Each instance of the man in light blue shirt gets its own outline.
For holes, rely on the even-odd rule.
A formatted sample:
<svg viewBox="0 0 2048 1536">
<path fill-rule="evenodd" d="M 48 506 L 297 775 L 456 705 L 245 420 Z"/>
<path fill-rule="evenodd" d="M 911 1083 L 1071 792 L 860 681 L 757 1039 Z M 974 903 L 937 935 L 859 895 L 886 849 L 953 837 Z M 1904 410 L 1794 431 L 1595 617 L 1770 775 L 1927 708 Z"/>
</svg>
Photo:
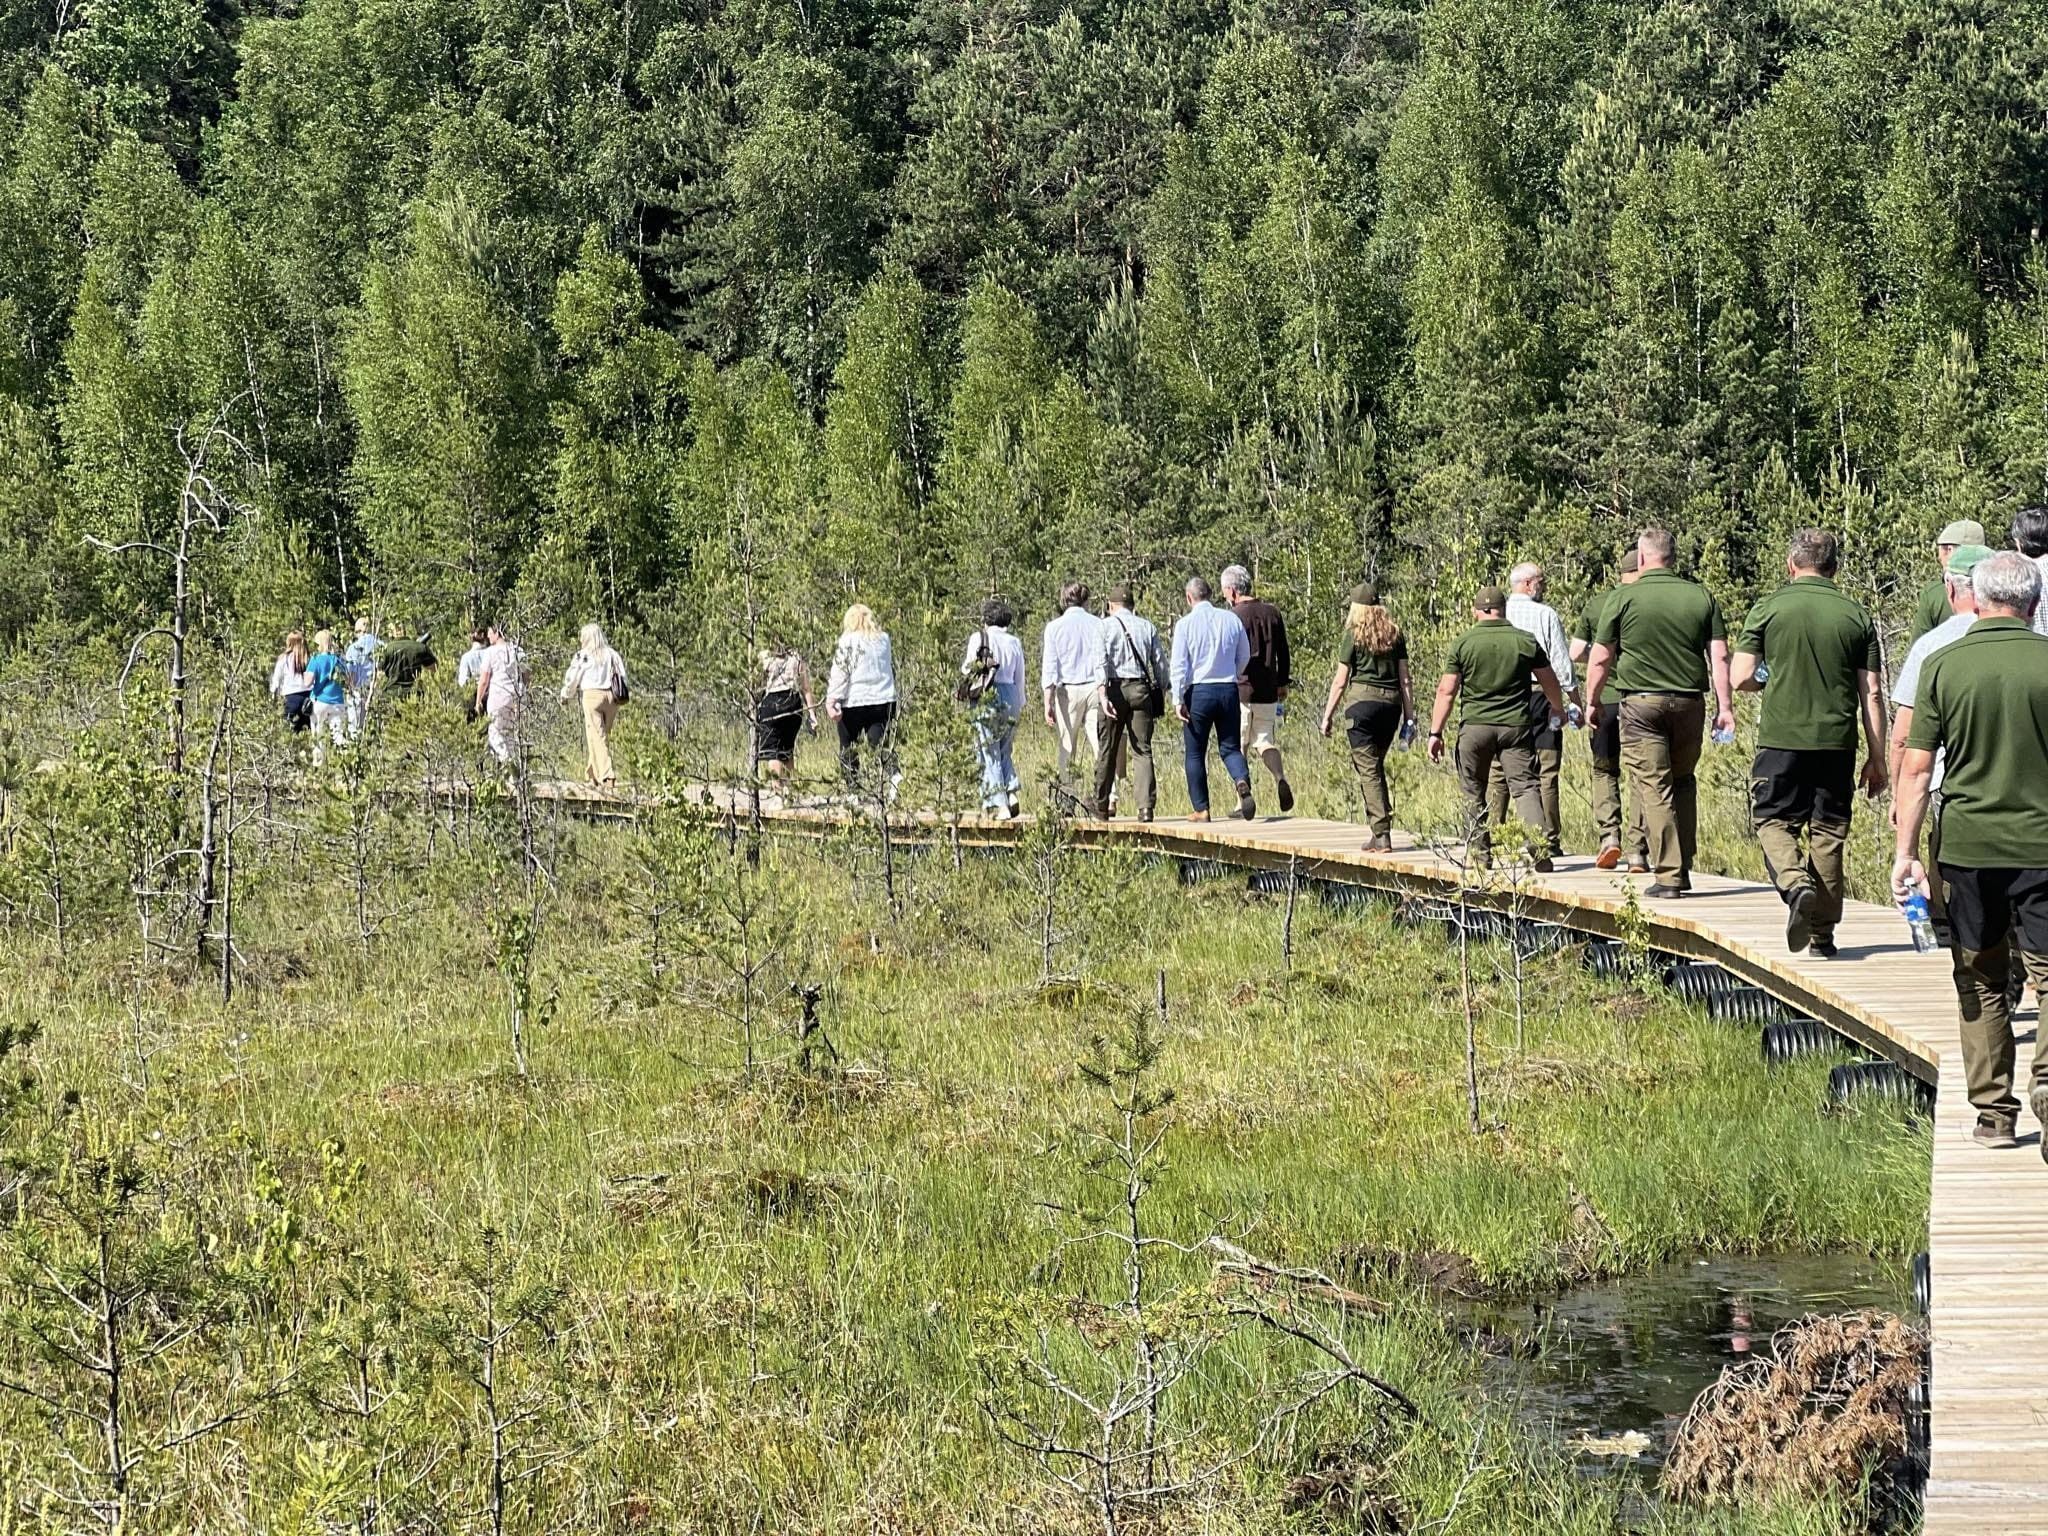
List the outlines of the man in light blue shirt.
<svg viewBox="0 0 2048 1536">
<path fill-rule="evenodd" d="M 1205 578 L 1194 576 L 1184 589 L 1189 612 L 1174 628 L 1171 667 L 1173 696 L 1177 715 L 1183 724 L 1184 762 L 1192 810 L 1189 820 L 1205 822 L 1211 818 L 1206 764 L 1209 735 L 1215 733 L 1218 751 L 1239 797 L 1238 815 L 1247 821 L 1256 814 L 1246 762 L 1241 751 L 1239 688 L 1250 659 L 1250 645 L 1244 626 L 1233 613 L 1210 603 L 1211 589 Z"/>
<path fill-rule="evenodd" d="M 359 735 L 364 727 L 377 669 L 376 659 L 384 644 L 376 634 L 368 617 L 358 617 L 354 624 L 355 637 L 342 654 L 343 669 L 347 680 L 347 729 L 351 739 Z"/>
<path fill-rule="evenodd" d="M 1071 803 L 1073 764 L 1085 744 L 1090 760 L 1090 775 L 1082 781 L 1092 786 L 1093 766 L 1101 751 L 1102 721 L 1100 702 L 1103 644 L 1099 620 L 1089 611 L 1090 589 L 1085 582 L 1075 581 L 1062 588 L 1060 616 L 1044 628 L 1041 655 L 1041 685 L 1046 723 L 1056 730 L 1058 747 L 1056 771 L 1059 792 Z M 1103 808 L 1094 804 L 1092 794 L 1080 805 L 1085 815 L 1098 816 Z"/>
</svg>

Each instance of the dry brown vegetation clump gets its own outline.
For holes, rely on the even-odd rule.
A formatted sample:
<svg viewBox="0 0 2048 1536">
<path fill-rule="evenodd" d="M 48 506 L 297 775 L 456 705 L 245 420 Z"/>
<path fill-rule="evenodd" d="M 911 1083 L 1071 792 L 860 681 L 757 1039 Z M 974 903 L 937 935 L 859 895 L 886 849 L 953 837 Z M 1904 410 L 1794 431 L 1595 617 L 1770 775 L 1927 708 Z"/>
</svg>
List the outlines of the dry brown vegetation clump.
<svg viewBox="0 0 2048 1536">
<path fill-rule="evenodd" d="M 1701 1503 L 1767 1504 L 1787 1499 L 1855 1494 L 1864 1482 L 1907 1454 L 1911 1392 L 1926 1366 L 1928 1339 L 1924 1330 L 1891 1313 L 1871 1312 L 1805 1318 L 1776 1332 L 1769 1354 L 1726 1369 L 1719 1380 L 1699 1396 L 1676 1434 L 1661 1480 L 1666 1495 Z"/>
</svg>

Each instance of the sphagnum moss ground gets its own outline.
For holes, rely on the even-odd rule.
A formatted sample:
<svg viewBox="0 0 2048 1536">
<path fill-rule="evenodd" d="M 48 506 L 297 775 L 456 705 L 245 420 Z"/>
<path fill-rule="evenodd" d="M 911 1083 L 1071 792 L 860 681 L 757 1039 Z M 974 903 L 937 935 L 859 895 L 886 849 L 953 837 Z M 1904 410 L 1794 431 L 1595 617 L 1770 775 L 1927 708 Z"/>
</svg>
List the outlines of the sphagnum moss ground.
<svg viewBox="0 0 2048 1536">
<path fill-rule="evenodd" d="M 1266 1452 L 1166 1512 L 1166 1527 L 1219 1532 L 1370 1528 L 1347 1487 L 1394 1501 L 1413 1531 L 1611 1531 L 1615 1493 L 1584 1481 L 1477 1400 L 1471 1358 L 1388 1256 L 1454 1254 L 1467 1282 L 1530 1288 L 1585 1270 L 1626 1271 L 1684 1251 L 1855 1248 L 1903 1261 L 1924 1239 L 1925 1140 L 1882 1112 L 1821 1116 L 1822 1065 L 1763 1071 L 1751 1032 L 1585 978 L 1568 956 L 1538 961 L 1520 1057 L 1491 950 L 1479 950 L 1482 1136 L 1468 1132 L 1456 967 L 1438 932 L 1396 928 L 1384 911 L 1297 910 L 1293 973 L 1281 970 L 1279 903 L 1124 860 L 1071 861 L 1055 965 L 1087 985 L 1040 991 L 1042 931 L 1015 867 L 905 856 L 900 921 L 889 920 L 868 847 L 767 846 L 783 958 L 765 977 L 760 1067 L 751 1083 L 713 975 L 676 957 L 656 985 L 625 832 L 574 830 L 547 903 L 536 988 L 553 1006 L 529 1040 L 530 1079 L 512 1074 L 487 912 L 496 897 L 459 856 L 410 874 L 411 913 L 361 952 L 333 877 L 273 855 L 239 921 L 256 987 L 227 1011 L 199 984 L 135 983 L 129 943 L 114 929 L 84 941 L 64 966 L 40 939 L 10 943 L 3 965 L 8 1014 L 44 1022 L 37 1074 L 84 1093 L 84 1112 L 239 1152 L 207 1163 L 222 1204 L 247 1203 L 251 1166 L 292 1191 L 306 1235 L 295 1286 L 342 1313 L 387 1270 L 407 1298 L 387 1340 L 405 1417 L 381 1427 L 388 1508 L 458 1525 L 484 1510 L 486 1419 L 449 1318 L 474 1298 L 484 1228 L 512 1289 L 540 1284 L 545 1324 L 500 1365 L 525 1406 L 507 1530 L 1021 1530 L 1091 1527 L 986 1426 L 987 1360 L 1023 1296 L 1090 1291 L 1116 1279 L 1078 1256 L 1047 1265 L 1083 1185 L 1074 1138 L 1104 1107 L 1077 1068 L 1090 1036 L 1151 1005 L 1155 972 L 1166 972 L 1171 1026 L 1159 1078 L 1177 1094 L 1146 1222 L 1168 1237 L 1222 1231 L 1264 1260 L 1323 1270 L 1394 1304 L 1389 1318 L 1346 1324 L 1358 1360 L 1412 1396 L 1424 1417 L 1379 1430 L 1365 1394 L 1335 1395 Z M 174 1500 L 137 1517 L 135 1529 L 341 1529 L 361 1505 L 371 1453 L 301 1390 L 147 1469 Z M 1249 1434 L 1259 1382 L 1301 1363 L 1257 1340 L 1232 1339 L 1182 1389 L 1181 1407 L 1222 1447 Z M 792 1072 L 790 979 L 823 984 L 822 1019 L 848 1073 L 821 1083 Z M 54 1478 L 36 1404 L 0 1399 L 17 1493 Z M 1729 1532 L 1832 1530 L 1836 1511 L 1725 1518 Z M 1208 1257 L 1163 1260 L 1176 1283 L 1203 1284 Z M 321 1180 L 323 1143 L 361 1175 Z M 1671 1512 L 1655 1528 L 1716 1529 L 1694 1512 Z"/>
</svg>

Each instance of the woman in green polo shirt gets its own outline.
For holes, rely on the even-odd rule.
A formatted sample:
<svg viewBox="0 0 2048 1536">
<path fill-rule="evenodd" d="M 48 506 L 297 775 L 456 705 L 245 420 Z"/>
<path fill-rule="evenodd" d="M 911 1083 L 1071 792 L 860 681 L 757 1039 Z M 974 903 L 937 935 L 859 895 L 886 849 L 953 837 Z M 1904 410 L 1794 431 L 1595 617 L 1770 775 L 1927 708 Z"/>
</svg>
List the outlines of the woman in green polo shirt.
<svg viewBox="0 0 2048 1536">
<path fill-rule="evenodd" d="M 1372 834 L 1365 851 L 1392 851 L 1393 806 L 1384 757 L 1400 731 L 1413 731 L 1414 714 L 1406 638 L 1380 601 L 1375 585 L 1367 581 L 1354 588 L 1337 652 L 1337 664 L 1321 719 L 1322 734 L 1330 736 L 1340 703 L 1344 706 L 1348 742 L 1360 785 Z"/>
</svg>

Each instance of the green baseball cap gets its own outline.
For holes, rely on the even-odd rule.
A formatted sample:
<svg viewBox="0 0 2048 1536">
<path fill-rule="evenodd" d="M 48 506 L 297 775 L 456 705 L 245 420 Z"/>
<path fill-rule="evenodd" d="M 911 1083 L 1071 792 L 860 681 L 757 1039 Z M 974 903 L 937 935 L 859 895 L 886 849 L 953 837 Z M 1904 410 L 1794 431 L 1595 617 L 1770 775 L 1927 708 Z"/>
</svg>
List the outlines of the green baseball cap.
<svg viewBox="0 0 2048 1536">
<path fill-rule="evenodd" d="M 1955 548 L 1950 555 L 1945 568 L 1947 576 L 1969 576 L 1978 564 L 1991 557 L 1994 551 L 1980 543 L 1964 543 Z"/>
</svg>

